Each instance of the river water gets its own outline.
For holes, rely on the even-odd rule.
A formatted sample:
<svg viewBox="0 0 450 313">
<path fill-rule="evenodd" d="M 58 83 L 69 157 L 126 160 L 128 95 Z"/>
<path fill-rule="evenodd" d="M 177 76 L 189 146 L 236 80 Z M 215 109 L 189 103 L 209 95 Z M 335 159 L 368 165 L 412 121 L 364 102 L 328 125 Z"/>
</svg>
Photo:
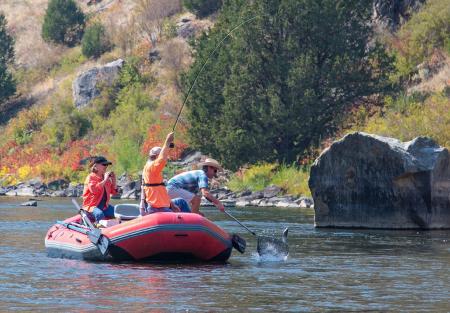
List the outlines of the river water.
<svg viewBox="0 0 450 313">
<path fill-rule="evenodd" d="M 247 250 L 243 255 L 234 250 L 227 264 L 147 264 L 131 263 L 113 264 L 49 258 L 45 253 L 44 237 L 49 227 L 57 220 L 62 220 L 77 213 L 68 199 L 44 199 L 35 207 L 21 207 L 20 203 L 28 199 L 0 197 L 0 312 L 12 311 L 63 312 L 289 312 L 449 312 L 450 276 L 450 258 L 449 231 L 399 231 L 315 229 L 313 225 L 313 210 L 269 208 L 242 208 L 230 209 L 231 213 L 259 235 L 280 236 L 284 227 L 289 227 L 290 256 L 286 260 L 260 259 L 256 251 L 256 240 L 251 234 L 214 208 L 202 209 L 207 217 L 229 232 L 235 232 L 247 239 Z"/>
</svg>

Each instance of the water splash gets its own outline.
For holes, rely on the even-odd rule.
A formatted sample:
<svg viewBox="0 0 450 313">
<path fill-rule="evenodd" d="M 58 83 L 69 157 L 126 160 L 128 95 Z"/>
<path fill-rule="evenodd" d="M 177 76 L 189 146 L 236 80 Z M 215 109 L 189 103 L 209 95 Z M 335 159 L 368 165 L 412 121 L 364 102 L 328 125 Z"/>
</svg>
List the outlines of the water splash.
<svg viewBox="0 0 450 313">
<path fill-rule="evenodd" d="M 285 249 L 280 249 L 279 245 L 268 242 L 266 242 L 263 249 L 259 250 L 259 251 L 252 254 L 252 257 L 261 262 L 277 262 L 286 261 L 288 257 L 288 254 Z"/>
</svg>

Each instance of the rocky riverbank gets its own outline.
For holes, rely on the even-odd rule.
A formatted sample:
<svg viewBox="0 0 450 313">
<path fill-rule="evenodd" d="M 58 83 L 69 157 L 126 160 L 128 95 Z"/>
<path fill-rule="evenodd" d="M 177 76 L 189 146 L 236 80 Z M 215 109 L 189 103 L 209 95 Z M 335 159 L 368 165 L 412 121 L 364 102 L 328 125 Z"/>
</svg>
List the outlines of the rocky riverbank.
<svg viewBox="0 0 450 313">
<path fill-rule="evenodd" d="M 296 197 L 288 195 L 281 195 L 282 189 L 276 186 L 270 186 L 262 191 L 253 192 L 249 190 L 237 193 L 232 191 L 225 187 L 212 189 L 211 192 L 228 207 L 234 207 L 232 206 L 243 207 L 249 206 L 270 207 L 308 208 L 313 207 L 313 202 L 312 198 L 306 197 Z M 70 183 L 64 180 L 56 180 L 46 184 L 37 179 L 35 179 L 12 186 L 4 187 L 0 187 L 0 196 L 16 196 L 33 198 L 40 197 L 81 197 L 83 192 L 83 185 Z M 138 181 L 128 179 L 123 174 L 118 181 L 119 193 L 112 197 L 116 199 L 128 199 L 136 201 L 140 198 L 140 185 Z M 202 206 L 210 206 L 213 205 L 203 198 Z M 25 202 L 29 205 L 33 205 L 33 202 L 29 203 Z"/>
</svg>

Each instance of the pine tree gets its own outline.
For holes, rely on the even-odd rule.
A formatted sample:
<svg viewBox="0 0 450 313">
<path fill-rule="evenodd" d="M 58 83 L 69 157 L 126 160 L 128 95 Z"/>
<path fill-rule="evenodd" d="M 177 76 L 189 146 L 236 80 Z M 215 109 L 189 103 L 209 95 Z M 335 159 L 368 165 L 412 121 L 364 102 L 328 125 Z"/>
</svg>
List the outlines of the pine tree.
<svg viewBox="0 0 450 313">
<path fill-rule="evenodd" d="M 45 41 L 73 46 L 80 42 L 83 34 L 85 23 L 85 16 L 74 0 L 50 0 L 47 8 L 42 27 L 42 37 Z"/>
<path fill-rule="evenodd" d="M 97 23 L 92 25 L 87 28 L 82 40 L 82 54 L 88 57 L 93 57 L 97 58 L 110 49 L 111 45 L 106 34 L 105 27 L 101 24 Z"/>
<path fill-rule="evenodd" d="M 11 73 L 8 70 L 8 65 L 12 64 L 14 60 L 14 40 L 9 34 L 7 30 L 7 22 L 5 16 L 2 14 L 0 14 L 0 103 L 1 103 L 15 93 L 16 89 L 16 84 Z"/>
<path fill-rule="evenodd" d="M 218 158 L 228 167 L 235 168 L 243 164 L 264 161 L 292 162 L 324 137 L 334 132 L 345 108 L 361 98 L 383 90 L 386 86 L 389 67 L 374 70 L 374 57 L 383 57 L 377 45 L 369 44 L 372 33 L 369 25 L 371 10 L 371 0 L 261 0 L 252 2 L 230 1 L 225 3 L 215 28 L 197 44 L 197 58 L 191 70 L 201 67 L 200 57 L 222 38 L 224 31 L 238 24 L 235 19 L 242 20 L 253 16 L 257 18 L 236 31 L 201 75 L 189 102 L 189 118 L 192 127 L 190 135 L 195 147 Z"/>
</svg>

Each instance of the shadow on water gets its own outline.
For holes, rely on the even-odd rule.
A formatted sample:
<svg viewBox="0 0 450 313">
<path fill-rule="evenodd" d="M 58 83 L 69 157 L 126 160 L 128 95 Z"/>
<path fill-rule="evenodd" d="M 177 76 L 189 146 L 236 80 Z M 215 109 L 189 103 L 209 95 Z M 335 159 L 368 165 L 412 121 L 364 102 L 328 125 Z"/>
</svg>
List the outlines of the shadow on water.
<svg viewBox="0 0 450 313">
<path fill-rule="evenodd" d="M 450 250 L 448 242 L 449 231 L 417 232 L 413 231 L 352 230 L 318 229 L 313 228 L 313 210 L 254 208 L 234 209 L 230 212 L 259 235 L 280 237 L 284 228 L 289 227 L 289 256 L 285 259 L 263 259 L 256 253 L 257 239 L 214 208 L 204 210 L 207 217 L 229 232 L 238 234 L 247 240 L 247 251 L 243 254 L 234 251 L 228 262 L 220 264 L 144 263 L 91 263 L 82 261 L 48 258 L 45 252 L 44 237 L 47 230 L 57 220 L 62 220 L 77 213 L 68 199 L 46 199 L 38 202 L 38 207 L 21 207 L 20 203 L 28 199 L 0 198 L 0 231 L 2 235 L 0 242 L 0 311 L 53 311 L 76 312 L 80 311 L 193 312 L 357 312 L 365 311 L 384 312 L 448 312 Z"/>
</svg>

